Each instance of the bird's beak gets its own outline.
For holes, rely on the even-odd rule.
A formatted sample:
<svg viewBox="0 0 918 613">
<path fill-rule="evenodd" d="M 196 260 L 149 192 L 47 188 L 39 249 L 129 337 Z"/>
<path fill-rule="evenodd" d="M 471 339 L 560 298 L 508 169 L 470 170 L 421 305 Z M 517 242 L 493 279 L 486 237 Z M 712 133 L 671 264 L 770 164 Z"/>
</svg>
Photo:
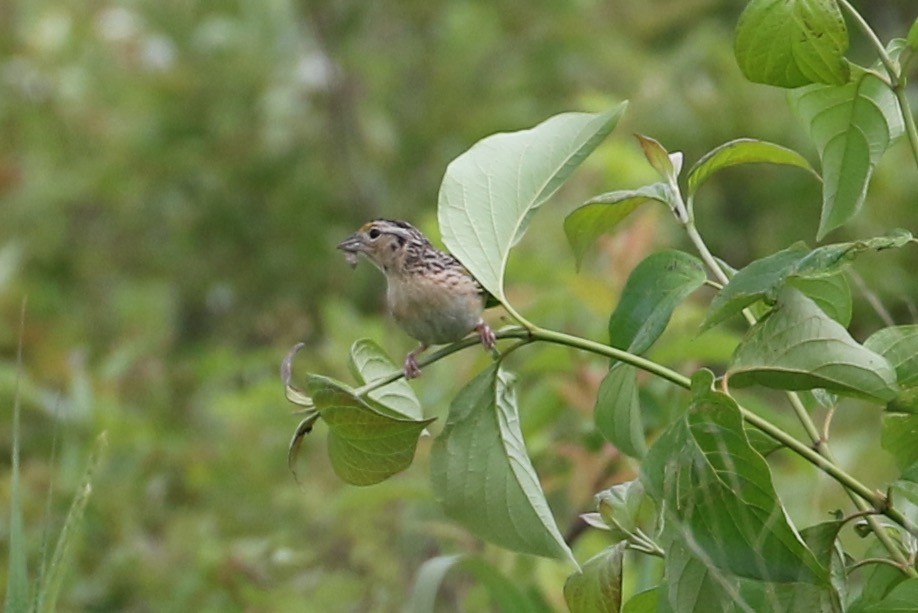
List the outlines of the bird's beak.
<svg viewBox="0 0 918 613">
<path fill-rule="evenodd" d="M 363 239 L 360 234 L 355 233 L 337 245 L 337 249 L 351 253 L 361 253 L 366 251 L 366 246 Z"/>
<path fill-rule="evenodd" d="M 337 245 L 337 249 L 344 251 L 346 261 L 352 269 L 356 267 L 358 259 L 358 254 L 366 252 L 366 245 L 362 237 L 359 233 L 355 233 Z"/>
</svg>

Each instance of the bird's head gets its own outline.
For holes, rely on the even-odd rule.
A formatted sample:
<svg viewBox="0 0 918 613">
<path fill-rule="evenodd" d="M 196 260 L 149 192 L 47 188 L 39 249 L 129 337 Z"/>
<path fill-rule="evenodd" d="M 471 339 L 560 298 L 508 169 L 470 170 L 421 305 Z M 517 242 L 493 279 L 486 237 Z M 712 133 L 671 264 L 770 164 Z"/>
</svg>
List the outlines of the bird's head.
<svg viewBox="0 0 918 613">
<path fill-rule="evenodd" d="M 362 254 L 385 273 L 398 272 L 404 270 L 406 263 L 413 258 L 419 257 L 423 249 L 431 247 L 428 240 L 417 228 L 406 222 L 397 220 L 377 219 L 367 223 L 356 232 L 337 245 L 338 249 L 344 251 L 348 262 L 352 267 L 357 265 L 357 256 Z"/>
</svg>

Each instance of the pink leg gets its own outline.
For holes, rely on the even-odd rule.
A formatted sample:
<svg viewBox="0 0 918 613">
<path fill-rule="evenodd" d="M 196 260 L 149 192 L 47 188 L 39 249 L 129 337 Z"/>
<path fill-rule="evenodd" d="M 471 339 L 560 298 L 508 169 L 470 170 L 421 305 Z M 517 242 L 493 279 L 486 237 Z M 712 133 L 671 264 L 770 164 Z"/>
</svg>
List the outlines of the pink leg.
<svg viewBox="0 0 918 613">
<path fill-rule="evenodd" d="M 421 371 L 417 363 L 417 356 L 427 349 L 427 345 L 422 345 L 407 354 L 404 365 L 404 369 L 406 378 L 409 379 L 417 378 L 421 375 Z"/>
<path fill-rule="evenodd" d="M 481 342 L 484 347 L 489 350 L 495 348 L 496 338 L 494 333 L 487 323 L 483 320 L 480 320 L 475 329 L 478 333 Z"/>
</svg>

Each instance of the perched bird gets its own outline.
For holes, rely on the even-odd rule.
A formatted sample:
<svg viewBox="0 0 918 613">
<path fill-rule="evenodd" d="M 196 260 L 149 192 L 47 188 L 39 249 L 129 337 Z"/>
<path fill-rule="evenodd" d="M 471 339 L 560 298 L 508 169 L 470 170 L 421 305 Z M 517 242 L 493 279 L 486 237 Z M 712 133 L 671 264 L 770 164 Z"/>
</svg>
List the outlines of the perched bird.
<svg viewBox="0 0 918 613">
<path fill-rule="evenodd" d="M 399 326 L 412 337 L 420 342 L 420 346 L 408 353 L 404 365 L 406 378 L 415 378 L 421 374 L 416 358 L 431 345 L 445 344 L 457 341 L 473 330 L 477 331 L 482 345 L 491 350 L 495 344 L 495 335 L 482 316 L 488 294 L 455 257 L 434 247 L 419 230 L 405 221 L 377 219 L 367 223 L 337 246 L 345 255 L 348 262 L 352 267 L 356 265 L 358 256 L 362 254 L 385 274 L 387 281 L 387 302 L 389 310 Z"/>
</svg>

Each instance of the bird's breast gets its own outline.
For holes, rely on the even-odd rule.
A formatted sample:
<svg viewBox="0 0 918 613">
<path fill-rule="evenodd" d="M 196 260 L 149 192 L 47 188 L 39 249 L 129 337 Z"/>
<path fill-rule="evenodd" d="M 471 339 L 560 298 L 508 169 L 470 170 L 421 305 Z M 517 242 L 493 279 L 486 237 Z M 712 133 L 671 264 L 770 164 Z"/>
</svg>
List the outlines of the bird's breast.
<svg viewBox="0 0 918 613">
<path fill-rule="evenodd" d="M 460 339 L 471 331 L 479 322 L 483 308 L 483 301 L 473 280 L 462 275 L 441 279 L 413 275 L 406 277 L 390 277 L 388 283 L 387 298 L 390 310 L 395 320 L 408 334 L 422 343 L 429 345 L 450 343 Z"/>
</svg>

